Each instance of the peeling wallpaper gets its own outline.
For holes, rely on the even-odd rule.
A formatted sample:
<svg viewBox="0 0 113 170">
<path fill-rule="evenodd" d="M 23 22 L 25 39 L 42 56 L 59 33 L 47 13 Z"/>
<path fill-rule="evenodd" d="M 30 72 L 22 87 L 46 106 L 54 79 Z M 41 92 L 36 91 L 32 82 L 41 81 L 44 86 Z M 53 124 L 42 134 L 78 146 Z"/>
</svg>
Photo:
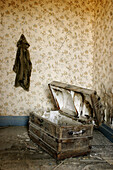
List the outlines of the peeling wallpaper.
<svg viewBox="0 0 113 170">
<path fill-rule="evenodd" d="M 99 48 L 98 43 L 102 44 L 101 42 L 104 35 L 104 29 L 103 32 L 103 36 L 101 34 L 101 25 L 105 24 L 103 20 L 101 24 L 101 16 L 97 17 L 99 16 L 101 11 L 98 12 L 98 9 L 94 10 L 95 5 L 94 0 L 57 0 L 20 0 L 16 1 L 12 0 L 1 0 L 0 2 L 1 10 L 0 8 L 1 13 L 0 32 L 1 41 L 0 48 L 1 46 L 0 63 L 1 74 L 0 77 L 0 88 L 1 92 L 0 115 L 29 115 L 30 111 L 35 111 L 39 114 L 38 110 L 49 110 L 54 108 L 52 103 L 48 85 L 51 81 L 56 80 L 67 83 L 92 89 L 99 88 L 98 80 L 101 81 L 101 77 L 97 76 L 98 72 L 101 68 L 99 64 L 102 59 L 101 54 L 100 48 L 102 48 L 101 44 Z M 21 87 L 15 88 L 14 86 L 15 76 L 16 76 L 12 69 L 14 64 L 17 49 L 16 44 L 20 37 L 23 32 L 27 40 L 30 45 L 29 50 L 33 67 L 31 75 L 30 88 L 29 92 L 24 91 Z M 111 17 L 110 10 L 104 20 L 109 23 L 109 27 L 106 23 L 106 37 L 105 41 L 109 41 L 108 34 L 107 30 L 111 31 L 111 22 L 110 24 Z M 106 51 L 104 55 L 105 61 L 107 60 L 106 55 L 108 51 L 110 56 L 109 47 L 108 43 L 105 43 L 105 48 L 107 47 Z M 111 58 L 108 65 L 105 68 L 109 70 L 108 72 L 111 74 Z M 96 37 L 97 31 L 99 34 L 99 40 L 93 36 L 95 35 Z M 100 8 L 101 4 L 98 3 L 97 7 Z M 108 3 L 106 8 L 112 4 Z M 106 70 L 104 73 L 106 78 Z M 109 15 L 109 21 L 107 20 Z M 109 36 L 111 38 L 111 32 Z M 109 83 L 110 74 L 108 80 Z M 104 62 L 103 65 L 104 68 Z"/>
</svg>

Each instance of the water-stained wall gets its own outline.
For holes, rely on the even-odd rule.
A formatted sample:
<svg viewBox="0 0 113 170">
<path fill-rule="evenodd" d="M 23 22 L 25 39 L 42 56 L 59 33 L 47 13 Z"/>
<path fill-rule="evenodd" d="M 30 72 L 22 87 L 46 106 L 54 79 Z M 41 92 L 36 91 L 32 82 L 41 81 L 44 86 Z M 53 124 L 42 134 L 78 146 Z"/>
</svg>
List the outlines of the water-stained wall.
<svg viewBox="0 0 113 170">
<path fill-rule="evenodd" d="M 17 0 L 19 1 L 11 0 L 0 0 L 1 10 L 1 21 L 0 32 L 2 41 L 1 46 L 1 58 L 0 56 L 1 64 L 1 73 L 0 84 L 1 94 L 0 115 L 28 115 L 32 111 L 36 111 L 41 108 L 45 110 L 53 108 L 53 105 L 51 101 L 51 97 L 47 86 L 51 81 L 56 80 L 81 86 L 89 88 L 93 88 L 93 81 L 92 83 L 93 75 L 93 29 L 92 24 L 94 20 L 93 0 L 71 0 L 73 1 L 67 0 Z M 16 76 L 12 69 L 14 64 L 17 49 L 16 44 L 20 37 L 22 33 L 25 35 L 27 40 L 30 45 L 29 50 L 33 67 L 31 75 L 30 90 L 29 92 L 24 91 L 21 87 L 15 88 L 14 86 L 15 76 Z"/>
</svg>

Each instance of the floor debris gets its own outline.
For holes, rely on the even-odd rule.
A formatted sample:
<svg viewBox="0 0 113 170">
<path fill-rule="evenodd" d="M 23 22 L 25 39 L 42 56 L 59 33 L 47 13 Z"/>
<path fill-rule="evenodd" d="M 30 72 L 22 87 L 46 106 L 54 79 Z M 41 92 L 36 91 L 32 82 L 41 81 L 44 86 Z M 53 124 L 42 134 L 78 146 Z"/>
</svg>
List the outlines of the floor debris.
<svg viewBox="0 0 113 170">
<path fill-rule="evenodd" d="M 90 155 L 91 158 L 94 158 L 102 160 L 102 158 L 98 156 L 97 155 L 96 153 L 93 157 L 93 155 Z"/>
<path fill-rule="evenodd" d="M 109 163 L 111 165 L 113 165 L 113 157 L 103 157 L 103 159 Z"/>
<path fill-rule="evenodd" d="M 63 160 L 64 161 L 58 162 L 56 164 L 56 160 L 52 158 L 52 157 L 31 141 L 26 141 L 27 138 L 29 138 L 27 128 L 25 127 L 9 127 L 7 128 L 0 128 L 0 170 L 22 170 L 20 169 L 29 170 L 90 170 L 109 170 L 113 169 L 113 143 L 112 143 L 105 138 L 105 136 L 99 132 L 98 131 L 94 131 L 94 137 L 92 143 L 92 148 L 91 153 L 85 156 L 76 157 Z"/>
<path fill-rule="evenodd" d="M 61 162 L 59 165 L 55 166 L 56 167 L 52 170 L 55 170 L 61 166 L 66 160 L 62 161 Z"/>
</svg>

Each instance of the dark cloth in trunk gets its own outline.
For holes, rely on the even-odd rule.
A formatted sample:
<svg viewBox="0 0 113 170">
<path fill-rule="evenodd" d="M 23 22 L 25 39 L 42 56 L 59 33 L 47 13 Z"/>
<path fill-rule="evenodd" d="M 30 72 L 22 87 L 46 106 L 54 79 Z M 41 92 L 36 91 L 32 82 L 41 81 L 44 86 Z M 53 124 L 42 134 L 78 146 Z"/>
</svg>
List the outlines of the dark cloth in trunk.
<svg viewBox="0 0 113 170">
<path fill-rule="evenodd" d="M 30 60 L 30 55 L 28 50 L 29 46 L 30 46 L 26 40 L 25 36 L 22 34 L 18 42 L 17 43 L 17 47 L 18 47 L 16 56 L 15 63 L 13 67 L 13 70 L 16 74 L 15 83 L 15 87 L 17 87 L 21 86 L 24 90 L 29 91 L 30 81 L 31 72 L 32 68 L 32 64 Z"/>
</svg>

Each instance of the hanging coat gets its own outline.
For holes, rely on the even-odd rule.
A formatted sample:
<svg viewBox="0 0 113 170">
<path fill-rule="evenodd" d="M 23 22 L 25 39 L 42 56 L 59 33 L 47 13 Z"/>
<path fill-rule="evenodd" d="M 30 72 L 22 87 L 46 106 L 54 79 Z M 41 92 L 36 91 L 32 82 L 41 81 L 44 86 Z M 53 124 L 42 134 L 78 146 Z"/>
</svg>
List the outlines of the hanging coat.
<svg viewBox="0 0 113 170">
<path fill-rule="evenodd" d="M 25 36 L 22 34 L 18 42 L 17 43 L 17 47 L 18 47 L 16 56 L 15 63 L 13 67 L 13 70 L 16 74 L 15 83 L 15 87 L 17 87 L 21 86 L 24 90 L 29 91 L 30 81 L 31 72 L 32 68 L 32 64 L 30 60 L 30 55 L 28 50 L 29 46 L 30 46 L 26 40 Z"/>
</svg>

